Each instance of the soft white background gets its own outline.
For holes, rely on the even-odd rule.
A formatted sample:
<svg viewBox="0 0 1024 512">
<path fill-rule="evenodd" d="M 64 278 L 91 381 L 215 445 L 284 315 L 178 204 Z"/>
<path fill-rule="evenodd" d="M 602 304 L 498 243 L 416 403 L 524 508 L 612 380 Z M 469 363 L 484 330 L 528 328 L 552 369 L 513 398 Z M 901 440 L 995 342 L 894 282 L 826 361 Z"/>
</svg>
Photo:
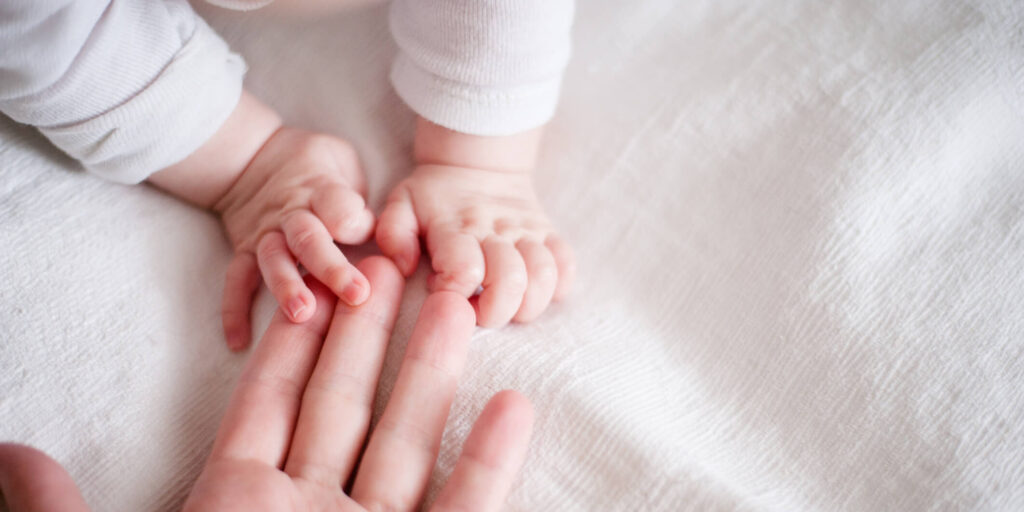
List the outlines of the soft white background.
<svg viewBox="0 0 1024 512">
<path fill-rule="evenodd" d="M 511 386 L 533 399 L 539 419 L 529 458 L 509 502 L 509 510 L 852 510 L 1021 510 L 1024 502 L 1024 5 L 1010 1 L 582 1 L 578 4 L 574 54 L 536 176 L 543 201 L 579 254 L 580 273 L 575 295 L 533 324 L 477 333 L 447 434 L 434 485 L 448 473 L 470 423 L 491 393 Z M 149 188 L 113 185 L 86 175 L 31 130 L 3 120 L 0 139 L 0 438 L 32 443 L 66 464 L 96 510 L 170 510 L 180 504 L 205 455 L 234 379 L 245 359 L 224 349 L 217 310 L 229 251 L 215 218 Z M 362 152 L 375 205 L 408 168 L 412 118 L 385 80 L 394 47 L 386 30 L 385 6 L 307 19 L 205 10 L 211 23 L 249 61 L 248 87 L 294 123 L 350 137 Z M 424 269 L 411 281 L 382 387 L 386 393 L 424 289 Z M 274 305 L 264 294 L 258 316 L 264 325 Z"/>
</svg>

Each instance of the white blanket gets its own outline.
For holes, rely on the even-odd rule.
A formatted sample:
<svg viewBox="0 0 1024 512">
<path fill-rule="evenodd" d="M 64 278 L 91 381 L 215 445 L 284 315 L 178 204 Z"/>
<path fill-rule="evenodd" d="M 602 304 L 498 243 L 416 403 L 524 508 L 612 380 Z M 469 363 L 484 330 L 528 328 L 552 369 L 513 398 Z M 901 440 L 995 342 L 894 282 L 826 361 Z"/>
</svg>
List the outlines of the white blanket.
<svg viewBox="0 0 1024 512">
<path fill-rule="evenodd" d="M 575 53 L 537 173 L 542 200 L 579 253 L 580 273 L 574 296 L 533 324 L 477 333 L 431 489 L 444 480 L 475 415 L 489 396 L 504 387 L 522 390 L 534 403 L 539 419 L 526 466 L 508 502 L 509 510 L 781 510 L 1023 510 L 1024 492 L 1024 4 L 1013 1 L 644 1 L 581 0 L 574 33 Z M 122 187 L 87 176 L 32 130 L 3 121 L 0 139 L 0 439 L 33 443 L 65 463 L 96 510 L 171 510 L 181 503 L 204 459 L 230 390 L 246 355 L 231 355 L 223 345 L 218 309 L 229 248 L 214 217 L 146 187 Z M 388 87 L 385 76 L 393 51 L 383 6 L 309 19 L 273 19 L 270 13 L 241 14 L 207 9 L 208 19 L 250 63 L 247 85 L 294 123 L 347 136 L 358 146 L 368 171 L 374 205 L 409 167 L 412 116 Z M 381 387 L 387 390 L 423 294 L 425 266 L 411 281 Z M 274 305 L 263 291 L 257 322 L 264 326 Z"/>
</svg>

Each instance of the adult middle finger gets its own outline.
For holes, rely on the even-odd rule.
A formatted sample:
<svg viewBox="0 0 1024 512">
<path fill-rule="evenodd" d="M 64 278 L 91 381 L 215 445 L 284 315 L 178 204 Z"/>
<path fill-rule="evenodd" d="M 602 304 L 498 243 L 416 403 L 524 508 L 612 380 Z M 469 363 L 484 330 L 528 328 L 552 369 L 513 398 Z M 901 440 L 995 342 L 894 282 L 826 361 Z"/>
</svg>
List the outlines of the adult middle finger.
<svg viewBox="0 0 1024 512">
<path fill-rule="evenodd" d="M 442 433 L 465 361 L 470 338 L 476 323 L 473 309 L 465 298 L 455 292 L 443 291 L 429 295 L 423 306 L 407 347 L 405 356 L 388 404 L 366 448 L 352 491 L 352 498 L 369 510 L 416 510 L 436 459 Z"/>
<path fill-rule="evenodd" d="M 372 412 L 373 400 L 387 345 L 399 309 L 404 283 L 402 275 L 390 260 L 376 255 L 360 262 L 358 268 L 369 280 L 371 292 L 367 301 L 357 307 L 338 302 L 331 325 L 315 368 L 307 384 L 302 399 L 302 405 L 285 468 L 288 474 L 324 484 L 341 486 L 348 478 L 362 447 Z"/>
</svg>

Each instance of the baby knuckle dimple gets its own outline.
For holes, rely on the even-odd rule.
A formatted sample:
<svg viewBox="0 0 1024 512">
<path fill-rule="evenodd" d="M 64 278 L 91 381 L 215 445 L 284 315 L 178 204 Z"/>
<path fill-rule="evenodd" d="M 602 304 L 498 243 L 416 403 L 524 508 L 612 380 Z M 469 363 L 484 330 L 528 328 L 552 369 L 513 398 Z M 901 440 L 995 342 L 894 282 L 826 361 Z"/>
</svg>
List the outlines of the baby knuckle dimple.
<svg viewBox="0 0 1024 512">
<path fill-rule="evenodd" d="M 496 233 L 501 234 L 510 230 L 515 229 L 519 227 L 519 223 L 513 220 L 504 218 L 501 218 L 494 221 L 494 229 Z"/>
<path fill-rule="evenodd" d="M 474 205 L 461 208 L 455 213 L 454 220 L 454 224 L 464 231 L 494 231 L 494 225 L 492 213 L 479 205 Z"/>
<path fill-rule="evenodd" d="M 478 216 L 463 216 L 459 218 L 458 227 L 461 231 L 472 232 L 484 231 L 489 227 L 482 217 Z"/>
<path fill-rule="evenodd" d="M 515 221 L 508 219 L 498 219 L 493 224 L 493 232 L 501 238 L 505 240 L 516 240 L 522 238 L 525 233 L 522 225 Z"/>
<path fill-rule="evenodd" d="M 481 219 L 487 216 L 486 209 L 482 206 L 478 204 L 472 204 L 458 209 L 457 214 L 460 218 L 467 219 Z"/>
</svg>

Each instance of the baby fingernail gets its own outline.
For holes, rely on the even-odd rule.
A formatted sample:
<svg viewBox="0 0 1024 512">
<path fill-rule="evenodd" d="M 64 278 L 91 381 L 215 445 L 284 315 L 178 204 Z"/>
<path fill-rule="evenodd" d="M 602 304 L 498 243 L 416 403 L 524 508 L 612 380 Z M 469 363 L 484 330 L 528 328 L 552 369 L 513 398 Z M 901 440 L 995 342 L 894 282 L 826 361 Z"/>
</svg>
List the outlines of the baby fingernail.
<svg viewBox="0 0 1024 512">
<path fill-rule="evenodd" d="M 411 258 L 407 256 L 401 257 L 401 268 L 404 273 L 411 274 L 415 270 L 416 262 Z"/>
<path fill-rule="evenodd" d="M 345 289 L 343 293 L 343 300 L 350 305 L 356 305 L 362 302 L 364 298 L 366 287 L 364 284 L 357 280 L 353 280 Z"/>
<path fill-rule="evenodd" d="M 300 297 L 295 297 L 288 301 L 287 309 L 289 313 L 293 320 L 297 320 L 301 312 L 306 308 L 306 304 Z"/>
</svg>

